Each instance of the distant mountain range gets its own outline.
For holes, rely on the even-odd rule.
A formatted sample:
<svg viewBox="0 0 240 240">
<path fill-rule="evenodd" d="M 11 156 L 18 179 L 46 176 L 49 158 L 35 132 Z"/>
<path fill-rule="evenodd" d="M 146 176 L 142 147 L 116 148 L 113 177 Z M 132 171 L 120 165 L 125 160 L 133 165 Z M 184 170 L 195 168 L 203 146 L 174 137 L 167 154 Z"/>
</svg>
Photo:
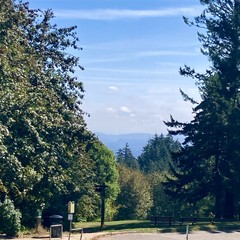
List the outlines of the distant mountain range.
<svg viewBox="0 0 240 240">
<path fill-rule="evenodd" d="M 142 153 L 143 147 L 145 147 L 147 144 L 148 140 L 154 136 L 153 134 L 141 133 L 126 134 L 112 135 L 104 134 L 100 133 L 96 133 L 96 134 L 102 143 L 103 143 L 111 150 L 116 154 L 118 150 L 124 148 L 126 145 L 127 142 L 133 154 L 136 158 L 137 157 Z"/>
<path fill-rule="evenodd" d="M 111 135 L 100 133 L 95 133 L 103 144 L 105 145 L 116 154 L 118 150 L 124 148 L 127 142 L 133 154 L 136 158 L 137 157 L 143 152 L 143 147 L 145 147 L 150 139 L 154 137 L 154 134 L 142 133 L 121 134 L 117 135 Z M 181 143 L 185 140 L 183 136 L 174 136 L 174 139 L 180 141 Z"/>
</svg>

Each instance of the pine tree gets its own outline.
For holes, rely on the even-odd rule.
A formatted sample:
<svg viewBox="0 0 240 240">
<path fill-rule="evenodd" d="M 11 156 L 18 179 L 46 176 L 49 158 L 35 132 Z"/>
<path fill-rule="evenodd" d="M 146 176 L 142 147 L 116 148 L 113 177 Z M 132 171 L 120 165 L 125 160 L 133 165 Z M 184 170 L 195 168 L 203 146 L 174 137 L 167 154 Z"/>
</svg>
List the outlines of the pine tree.
<svg viewBox="0 0 240 240">
<path fill-rule="evenodd" d="M 186 137 L 180 152 L 174 155 L 174 159 L 179 165 L 178 170 L 172 168 L 175 178 L 170 180 L 166 185 L 170 193 L 176 192 L 192 201 L 196 201 L 203 198 L 209 194 L 213 194 L 215 198 L 215 213 L 216 217 L 233 218 L 235 205 L 239 200 L 239 195 L 235 189 L 239 189 L 239 180 L 240 166 L 239 162 L 240 146 L 240 114 L 239 110 L 240 98 L 240 57 L 240 5 L 238 0 L 203 0 L 199 2 L 205 6 L 205 9 L 201 15 L 195 18 L 192 22 L 185 18 L 185 22 L 191 26 L 196 26 L 204 30 L 200 33 L 198 33 L 199 39 L 202 44 L 202 51 L 209 59 L 212 64 L 211 70 L 206 70 L 205 74 L 196 73 L 194 69 L 187 66 L 179 70 L 181 74 L 196 79 L 201 97 L 201 102 L 197 103 L 192 99 L 182 92 L 184 99 L 189 101 L 194 104 L 193 112 L 194 118 L 190 123 L 183 123 L 176 121 L 171 117 L 170 121 L 165 123 L 169 128 L 169 132 L 174 135 L 181 134 Z"/>
<path fill-rule="evenodd" d="M 137 169 L 139 168 L 139 165 L 136 158 L 134 157 L 130 148 L 127 142 L 125 146 L 125 147 L 121 149 L 120 148 L 117 152 L 117 160 L 118 164 L 126 165 L 126 166 L 130 168 Z"/>
<path fill-rule="evenodd" d="M 158 136 L 157 133 L 154 137 L 149 140 L 147 144 L 143 149 L 143 150 L 142 154 L 138 157 L 138 161 L 140 166 L 140 169 L 144 172 L 148 173 L 155 172 L 160 172 L 167 171 L 172 160 L 171 159 L 171 152 L 173 152 L 178 151 L 179 147 L 179 142 L 173 140 L 172 136 L 169 135 L 165 136 L 162 134 Z"/>
</svg>

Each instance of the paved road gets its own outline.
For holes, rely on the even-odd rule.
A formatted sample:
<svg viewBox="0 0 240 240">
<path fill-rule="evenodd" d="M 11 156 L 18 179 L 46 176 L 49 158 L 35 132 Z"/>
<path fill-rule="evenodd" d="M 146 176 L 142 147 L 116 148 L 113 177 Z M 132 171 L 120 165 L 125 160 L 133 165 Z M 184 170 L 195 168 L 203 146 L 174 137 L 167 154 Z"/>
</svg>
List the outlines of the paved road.
<svg viewBox="0 0 240 240">
<path fill-rule="evenodd" d="M 186 234 L 172 233 L 129 233 L 127 234 L 113 234 L 109 236 L 107 236 L 99 237 L 98 240 L 186 240 Z M 211 232 L 197 231 L 199 232 L 194 232 L 189 234 L 188 236 L 188 240 L 240 240 L 240 231 L 228 232 L 220 232 L 218 231 L 209 233 Z"/>
<path fill-rule="evenodd" d="M 186 234 L 176 233 L 112 233 L 110 236 L 108 232 L 100 232 L 96 233 L 83 233 L 82 240 L 93 240 L 91 239 L 98 240 L 186 240 Z M 198 231 L 189 233 L 188 240 L 240 240 L 240 230 L 238 231 L 226 232 L 222 232 L 218 231 L 212 232 Z M 20 238 L 13 238 L 10 240 L 49 240 L 49 235 L 35 235 L 37 236 L 32 236 Z M 71 240 L 80 240 L 80 234 L 73 234 L 70 239 Z M 62 240 L 69 240 L 69 237 L 68 233 L 64 233 Z M 0 240 L 2 239 L 7 240 L 7 239 L 0 236 Z M 57 237 L 56 240 L 60 240 Z M 51 239 L 55 240 L 55 238 Z"/>
</svg>

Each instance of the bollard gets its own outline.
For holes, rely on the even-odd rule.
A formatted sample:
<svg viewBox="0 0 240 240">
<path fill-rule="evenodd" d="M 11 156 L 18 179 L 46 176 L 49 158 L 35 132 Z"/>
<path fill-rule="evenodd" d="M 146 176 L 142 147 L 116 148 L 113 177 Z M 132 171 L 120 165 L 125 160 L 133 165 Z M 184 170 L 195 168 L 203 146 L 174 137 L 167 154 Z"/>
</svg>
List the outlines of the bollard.
<svg viewBox="0 0 240 240">
<path fill-rule="evenodd" d="M 189 227 L 189 225 L 187 225 L 186 228 L 186 240 L 188 240 Z"/>
<path fill-rule="evenodd" d="M 40 233 L 41 228 L 42 230 L 42 224 L 41 226 L 42 220 L 42 211 L 38 209 L 36 215 L 35 220 L 36 218 L 35 229 L 36 233 Z"/>
</svg>

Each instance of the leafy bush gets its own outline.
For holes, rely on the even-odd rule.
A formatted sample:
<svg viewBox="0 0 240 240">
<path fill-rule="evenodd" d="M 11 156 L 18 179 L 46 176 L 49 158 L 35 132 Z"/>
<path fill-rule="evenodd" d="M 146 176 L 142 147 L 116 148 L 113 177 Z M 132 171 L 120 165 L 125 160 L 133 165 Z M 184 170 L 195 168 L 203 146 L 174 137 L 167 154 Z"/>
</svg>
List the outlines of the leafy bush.
<svg viewBox="0 0 240 240">
<path fill-rule="evenodd" d="M 17 236 L 21 228 L 21 214 L 19 210 L 17 209 L 15 209 L 15 207 L 13 203 L 10 199 L 6 199 L 2 204 L 0 201 L 0 220 L 1 218 L 0 225 L 0 231 L 8 236 L 13 237 Z"/>
</svg>

